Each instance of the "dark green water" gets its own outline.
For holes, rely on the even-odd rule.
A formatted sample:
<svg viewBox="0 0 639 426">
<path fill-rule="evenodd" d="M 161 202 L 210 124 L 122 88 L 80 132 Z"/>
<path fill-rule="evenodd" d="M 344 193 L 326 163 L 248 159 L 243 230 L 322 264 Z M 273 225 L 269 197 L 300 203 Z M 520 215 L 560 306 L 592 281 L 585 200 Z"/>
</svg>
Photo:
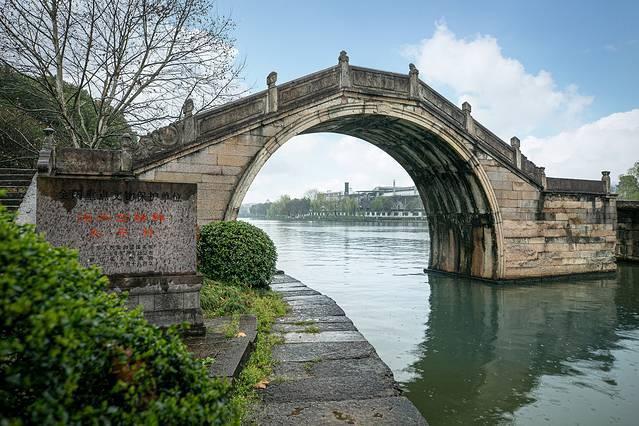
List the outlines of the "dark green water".
<svg viewBox="0 0 639 426">
<path fill-rule="evenodd" d="M 542 285 L 495 285 L 422 273 L 428 259 L 428 232 L 426 226 L 400 225 L 299 223 L 251 220 L 269 234 L 278 247 L 279 267 L 308 285 L 334 298 L 391 368 L 407 394 L 431 425 L 468 424 L 639 425 L 639 266 L 620 265 L 617 273 L 605 278 L 564 280 Z"/>
</svg>

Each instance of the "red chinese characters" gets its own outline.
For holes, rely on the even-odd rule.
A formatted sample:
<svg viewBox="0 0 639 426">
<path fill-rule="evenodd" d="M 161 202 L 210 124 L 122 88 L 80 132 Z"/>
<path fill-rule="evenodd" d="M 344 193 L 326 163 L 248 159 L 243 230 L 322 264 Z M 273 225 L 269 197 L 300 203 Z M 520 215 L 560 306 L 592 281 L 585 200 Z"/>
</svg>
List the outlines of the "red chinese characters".
<svg viewBox="0 0 639 426">
<path fill-rule="evenodd" d="M 112 214 L 104 212 L 84 212 L 77 214 L 76 218 L 77 222 L 91 224 L 88 228 L 88 237 L 93 238 L 102 238 L 108 236 L 114 236 L 117 238 L 128 238 L 132 236 L 141 236 L 144 238 L 151 238 L 155 235 L 156 231 L 151 225 L 158 225 L 163 224 L 166 220 L 165 214 L 161 212 L 139 212 L 129 213 L 125 212 Z M 116 222 L 111 225 L 108 224 L 111 222 Z"/>
</svg>

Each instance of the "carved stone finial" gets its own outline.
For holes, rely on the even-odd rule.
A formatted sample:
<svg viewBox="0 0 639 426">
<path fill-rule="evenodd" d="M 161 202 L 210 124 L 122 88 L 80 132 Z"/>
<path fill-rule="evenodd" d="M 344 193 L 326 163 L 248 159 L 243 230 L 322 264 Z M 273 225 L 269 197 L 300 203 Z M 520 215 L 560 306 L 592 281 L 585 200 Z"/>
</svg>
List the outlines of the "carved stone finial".
<svg viewBox="0 0 639 426">
<path fill-rule="evenodd" d="M 129 173 L 132 168 L 132 156 L 131 152 L 133 147 L 132 146 L 132 136 L 128 133 L 123 133 L 121 136 L 121 153 L 120 157 L 121 161 L 120 166 L 120 171 L 125 173 Z"/>
<path fill-rule="evenodd" d="M 471 104 L 469 102 L 465 101 L 462 105 L 462 111 L 470 114 L 472 110 Z"/>
<path fill-rule="evenodd" d="M 537 169 L 540 175 L 542 188 L 547 188 L 547 178 L 545 172 L 545 167 L 538 167 Z"/>
<path fill-rule="evenodd" d="M 185 100 L 185 101 L 182 108 L 183 115 L 184 117 L 188 117 L 192 116 L 192 113 L 194 109 L 194 104 L 193 99 L 189 98 Z"/>
<path fill-rule="evenodd" d="M 418 76 L 419 72 L 414 64 L 410 63 L 409 66 L 409 96 L 415 99 L 419 98 L 419 81 Z"/>
<path fill-rule="evenodd" d="M 53 137 L 54 129 L 50 127 L 48 127 L 43 130 L 45 136 L 43 144 L 43 148 L 48 149 L 53 149 L 55 146 L 55 141 Z"/>
<path fill-rule="evenodd" d="M 522 157 L 520 147 L 520 141 L 518 137 L 514 136 L 510 139 L 510 141 L 511 147 L 514 148 L 514 160 L 515 166 L 520 169 L 521 169 L 522 165 Z"/>
<path fill-rule="evenodd" d="M 605 193 L 608 194 L 611 192 L 611 184 L 610 171 L 602 171 L 602 180 L 604 188 Z"/>
<path fill-rule="evenodd" d="M 123 133 L 121 136 L 121 146 L 122 150 L 126 151 L 130 151 L 132 147 L 132 138 L 130 134 L 128 133 Z"/>
<path fill-rule="evenodd" d="M 278 89 L 276 85 L 277 81 L 277 74 L 274 70 L 273 72 L 269 73 L 266 80 L 268 87 L 266 97 L 266 113 L 276 112 L 278 108 Z"/>
<path fill-rule="evenodd" d="M 349 58 L 346 51 L 344 50 L 342 50 L 338 58 L 338 62 L 341 63 L 349 63 Z"/>
<path fill-rule="evenodd" d="M 340 88 L 346 88 L 351 86 L 351 77 L 350 72 L 351 74 L 349 63 L 349 58 L 345 50 L 341 51 L 338 59 L 339 75 L 339 84 Z"/>
<path fill-rule="evenodd" d="M 268 89 L 269 88 L 271 88 L 275 86 L 277 81 L 277 72 L 273 71 L 274 72 L 269 73 L 266 80 Z"/>
<path fill-rule="evenodd" d="M 44 174 L 50 174 L 53 172 L 55 165 L 55 141 L 53 137 L 54 129 L 50 127 L 46 127 L 43 131 L 45 135 L 42 147 L 39 152 L 39 155 L 36 166 L 39 173 Z"/>
</svg>

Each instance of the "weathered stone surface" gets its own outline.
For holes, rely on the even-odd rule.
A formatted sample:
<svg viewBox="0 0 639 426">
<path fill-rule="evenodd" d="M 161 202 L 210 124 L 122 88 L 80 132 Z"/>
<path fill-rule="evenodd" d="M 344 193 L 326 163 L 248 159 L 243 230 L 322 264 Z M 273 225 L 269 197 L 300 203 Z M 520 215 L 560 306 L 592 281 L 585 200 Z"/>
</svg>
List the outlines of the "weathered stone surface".
<svg viewBox="0 0 639 426">
<path fill-rule="evenodd" d="M 273 351 L 273 355 L 276 360 L 283 362 L 301 362 L 328 359 L 343 359 L 368 357 L 375 353 L 374 348 L 367 342 L 332 342 L 328 343 L 302 343 L 276 346 Z"/>
<path fill-rule="evenodd" d="M 55 151 L 55 168 L 57 174 L 74 175 L 101 175 L 105 176 L 114 175 L 130 175 L 130 164 L 128 170 L 125 166 L 125 160 L 123 156 L 128 155 L 122 151 L 116 150 L 83 149 L 58 147 Z"/>
<path fill-rule="evenodd" d="M 233 379 L 238 375 L 243 364 L 247 360 L 256 338 L 257 322 L 255 316 L 240 316 L 238 331 L 245 334 L 231 337 L 226 336 L 226 329 L 231 326 L 232 320 L 229 316 L 205 320 L 206 332 L 204 336 L 185 338 L 185 343 L 196 358 L 215 358 L 209 367 L 209 376 L 213 377 Z"/>
<path fill-rule="evenodd" d="M 336 303 L 331 299 L 326 296 L 320 295 L 316 295 L 314 296 L 294 296 L 299 298 L 297 299 L 284 298 L 290 306 L 295 307 L 311 307 L 314 305 L 331 305 Z M 303 297 L 301 299 L 298 297 Z"/>
<path fill-rule="evenodd" d="M 106 274 L 148 273 L 194 273 L 196 269 L 195 236 L 196 216 L 196 185 L 151 182 L 123 179 L 89 179 L 39 176 L 37 180 L 38 195 L 37 199 L 36 220 L 38 232 L 44 232 L 48 241 L 57 246 L 65 246 L 78 249 L 80 262 L 86 265 L 99 264 Z"/>
<path fill-rule="evenodd" d="M 350 321 L 338 322 L 315 322 L 313 321 L 293 323 L 278 323 L 273 325 L 273 331 L 282 333 L 303 332 L 307 332 L 308 328 L 312 327 L 317 329 L 321 332 L 328 331 L 355 331 L 356 329 L 354 325 Z M 336 317 L 339 318 L 347 318 L 345 317 Z"/>
<path fill-rule="evenodd" d="M 350 424 L 373 425 L 415 425 L 424 426 L 426 422 L 410 401 L 404 397 L 391 397 L 387 398 L 376 398 L 360 400 L 349 400 L 305 403 L 293 402 L 274 404 L 270 404 L 264 408 L 254 409 L 255 415 L 249 417 L 248 422 L 254 422 L 261 425 L 280 425 L 284 426 L 311 425 L 339 425 Z"/>
<path fill-rule="evenodd" d="M 329 323 L 336 323 L 340 322 L 347 323 L 351 323 L 351 320 L 347 317 L 342 315 L 334 316 L 306 316 L 302 317 L 292 312 L 285 317 L 276 319 L 276 323 L 283 323 L 294 324 L 301 323 L 306 324 Z"/>
<path fill-rule="evenodd" d="M 311 379 L 315 377 L 339 377 L 364 375 L 391 378 L 393 377 L 391 370 L 383 361 L 377 357 L 366 357 L 368 358 L 337 360 L 331 360 L 300 362 L 287 362 L 278 364 L 274 369 L 273 374 L 277 379 L 290 380 Z"/>
<path fill-rule="evenodd" d="M 332 342 L 348 342 L 367 341 L 358 331 L 324 331 L 316 333 L 300 332 L 287 332 L 282 334 L 285 343 L 309 343 Z"/>
<path fill-rule="evenodd" d="M 319 316 L 341 316 L 346 314 L 344 312 L 337 304 L 334 303 L 330 304 L 308 304 L 300 306 L 291 306 L 291 313 L 296 316 L 304 318 L 305 317 L 309 319 Z"/>
<path fill-rule="evenodd" d="M 617 202 L 617 212 L 618 216 L 617 231 L 617 238 L 616 255 L 619 260 L 639 262 L 639 202 L 624 201 L 622 202 Z"/>
<path fill-rule="evenodd" d="M 266 403 L 300 401 L 305 402 L 331 400 L 335 401 L 344 400 L 399 396 L 400 392 L 392 378 L 374 375 L 361 375 L 363 376 L 316 377 L 312 380 L 294 380 L 272 383 L 260 395 Z"/>
</svg>

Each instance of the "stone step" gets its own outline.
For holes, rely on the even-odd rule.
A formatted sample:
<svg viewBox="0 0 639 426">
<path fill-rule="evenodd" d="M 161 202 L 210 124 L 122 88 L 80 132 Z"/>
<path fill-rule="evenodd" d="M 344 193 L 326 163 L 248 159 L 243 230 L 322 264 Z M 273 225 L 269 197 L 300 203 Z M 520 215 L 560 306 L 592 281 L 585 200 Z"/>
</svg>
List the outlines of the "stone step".
<svg viewBox="0 0 639 426">
<path fill-rule="evenodd" d="M 257 333 L 257 322 L 255 317 L 250 315 L 240 316 L 237 332 L 241 334 L 230 337 L 226 337 L 229 330 L 236 331 L 233 326 L 233 319 L 229 317 L 222 317 L 205 320 L 206 334 L 202 336 L 185 337 L 184 342 L 196 358 L 213 358 L 214 360 L 209 367 L 209 376 L 227 379 L 231 381 L 237 377 L 253 349 Z"/>
<path fill-rule="evenodd" d="M 293 426 L 302 425 L 343 425 L 347 424 L 368 425 L 392 425 L 423 426 L 427 424 L 422 416 L 406 397 L 396 397 L 370 398 L 361 400 L 353 399 L 338 401 L 332 401 L 305 403 L 296 402 L 274 403 L 260 406 L 250 410 L 252 414 L 247 420 L 247 424 Z"/>
</svg>

